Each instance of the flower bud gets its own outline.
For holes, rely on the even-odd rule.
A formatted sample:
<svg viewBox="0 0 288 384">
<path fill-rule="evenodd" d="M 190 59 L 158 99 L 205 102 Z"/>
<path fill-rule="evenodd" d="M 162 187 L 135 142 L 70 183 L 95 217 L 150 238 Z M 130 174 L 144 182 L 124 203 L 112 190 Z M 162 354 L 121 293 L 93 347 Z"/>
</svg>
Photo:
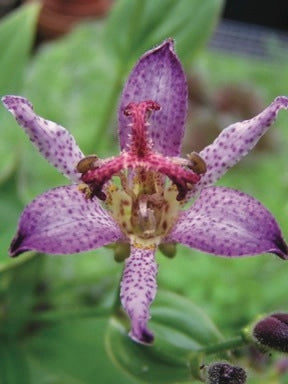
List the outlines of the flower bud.
<svg viewBox="0 0 288 384">
<path fill-rule="evenodd" d="M 170 242 L 172 243 L 164 243 L 159 245 L 159 249 L 163 255 L 169 258 L 173 258 L 175 257 L 177 252 L 176 245 L 177 244 Z"/>
<path fill-rule="evenodd" d="M 207 384 L 245 384 L 247 376 L 245 370 L 242 368 L 237 366 L 233 366 L 227 363 L 219 362 L 213 364 L 208 367 L 208 371 Z"/>
<path fill-rule="evenodd" d="M 253 335 L 258 342 L 262 345 L 282 352 L 288 353 L 288 314 L 284 313 L 275 313 L 259 321 L 255 326 L 253 330 Z"/>
<path fill-rule="evenodd" d="M 126 243 L 119 243 L 114 245 L 114 258 L 116 262 L 122 262 L 127 258 L 129 257 L 130 253 L 130 245 Z"/>
</svg>

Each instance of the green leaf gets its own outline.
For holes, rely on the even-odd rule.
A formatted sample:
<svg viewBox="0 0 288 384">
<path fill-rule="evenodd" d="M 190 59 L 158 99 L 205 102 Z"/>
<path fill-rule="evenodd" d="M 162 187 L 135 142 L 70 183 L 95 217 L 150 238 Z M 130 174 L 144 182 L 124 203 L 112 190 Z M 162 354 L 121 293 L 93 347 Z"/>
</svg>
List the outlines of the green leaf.
<svg viewBox="0 0 288 384">
<path fill-rule="evenodd" d="M 22 208 L 22 205 L 19 201 L 17 194 L 17 186 L 15 182 L 15 178 L 11 177 L 4 182 L 0 185 L 0 191 L 1 195 L 0 204 L 0 217 L 2 218 L 0 222 L 0 234 L 1 238 L 0 245 L 0 272 L 2 265 L 13 261 L 8 255 L 8 249 L 11 241 L 14 236 L 16 231 L 18 218 Z"/>
<path fill-rule="evenodd" d="M 115 66 L 107 52 L 103 38 L 103 24 L 93 23 L 78 28 L 62 40 L 48 44 L 35 56 L 30 68 L 26 81 L 25 93 L 34 105 L 36 113 L 65 126 L 77 139 L 79 146 L 84 150 L 92 153 L 96 151 L 107 151 L 107 148 L 99 148 L 98 144 L 99 122 L 102 118 L 103 110 L 103 104 L 109 103 L 111 87 L 115 80 Z M 111 117 L 111 104 L 108 117 Z M 104 134 L 109 134 L 110 129 Z"/>
<path fill-rule="evenodd" d="M 122 317 L 114 316 L 111 320 L 108 329 L 106 339 L 106 347 L 111 359 L 127 373 L 146 382 L 161 383 L 167 383 L 183 382 L 193 378 L 198 380 L 202 354 L 201 349 L 205 346 L 218 342 L 222 339 L 221 335 L 217 329 L 211 321 L 201 310 L 188 300 L 175 294 L 164 292 L 158 292 L 157 297 L 152 306 L 152 318 L 150 322 L 150 326 L 155 335 L 155 340 L 153 346 L 143 346 L 132 341 L 128 336 L 128 329 L 126 321 Z"/>
<path fill-rule="evenodd" d="M 21 7 L 12 13 L 7 17 L 3 18 L 0 24 L 0 44 L 2 53 L 0 59 L 0 95 L 17 92 L 22 85 L 24 72 L 29 58 L 32 45 L 34 38 L 34 32 L 40 5 L 35 3 Z"/>
<path fill-rule="evenodd" d="M 176 348 L 180 347 L 182 351 L 179 350 L 178 358 L 187 358 L 187 351 L 183 344 L 183 342 L 179 343 L 177 337 L 173 337 L 173 332 L 181 333 L 184 342 L 184 336 L 190 342 L 187 345 L 189 353 L 192 351 L 197 351 L 203 347 L 221 341 L 222 337 L 219 331 L 206 314 L 198 307 L 190 301 L 183 297 L 169 292 L 159 292 L 155 301 L 155 305 L 152 305 L 151 310 L 152 317 L 151 324 L 152 329 L 155 329 L 155 334 L 159 328 L 160 336 L 163 340 L 162 342 L 167 343 L 167 350 L 172 345 L 172 355 L 173 359 L 175 355 L 174 347 Z M 155 344 L 155 348 L 158 347 L 156 338 Z"/>
<path fill-rule="evenodd" d="M 0 382 L 4 384 L 31 384 L 30 378 L 30 374 L 25 353 L 21 347 L 17 345 L 17 343 L 13 341 L 7 341 L 6 339 L 4 344 L 2 339 L 0 345 Z"/>
<path fill-rule="evenodd" d="M 26 142 L 23 146 L 23 151 L 21 164 L 19 164 L 17 172 L 17 180 L 18 182 L 16 186 L 18 194 L 20 199 L 25 205 L 29 203 L 38 195 L 49 189 L 54 187 L 68 184 L 70 182 L 62 175 L 50 164 L 45 160 L 25 137 L 24 139 Z"/>
<path fill-rule="evenodd" d="M 105 331 L 106 321 L 94 319 L 88 320 L 72 320 L 60 325 L 43 329 L 26 339 L 25 344 L 25 349 L 31 372 L 32 379 L 30 384 L 44 384 L 48 383 L 55 384 L 79 384 L 106 383 L 133 384 L 126 378 L 121 375 L 106 356 L 103 344 L 103 335 Z"/>
<path fill-rule="evenodd" d="M 0 57 L 0 97 L 6 94 L 19 92 L 23 84 L 23 79 L 25 71 L 29 58 L 32 45 L 34 38 L 34 31 L 38 15 L 39 5 L 34 3 L 29 5 L 20 7 L 19 9 L 1 20 L 0 25 L 0 44 L 2 53 Z M 0 147 L 0 183 L 11 174 L 15 167 L 19 156 L 19 133 L 9 114 L 1 107 L 0 116 L 0 130 L 1 134 Z"/>
<path fill-rule="evenodd" d="M 41 280 L 41 274 L 44 256 L 35 253 L 20 259 L 12 265 L 12 263 L 0 272 L 1 283 L 0 288 L 0 307 L 2 307 L 4 315 L 0 322 L 0 335 L 4 335 L 9 339 L 17 337 L 23 331 L 27 324 L 30 317 L 32 308 L 36 301 L 36 288 Z"/>
<path fill-rule="evenodd" d="M 151 383 L 171 383 L 185 381 L 190 378 L 189 370 L 185 364 L 177 364 L 177 362 L 166 361 L 154 354 L 151 347 L 142 346 L 137 344 L 128 338 L 127 333 L 127 328 L 120 322 L 115 317 L 110 320 L 106 341 L 106 349 L 112 361 L 129 375 L 144 382 Z"/>
<path fill-rule="evenodd" d="M 20 157 L 21 149 L 21 145 L 19 142 L 20 133 L 16 123 L 12 121 L 12 119 L 8 112 L 1 105 L 0 110 L 0 138 L 1 136 L 0 145 L 0 184 L 8 178 L 12 173 L 15 169 Z"/>
<path fill-rule="evenodd" d="M 107 26 L 107 46 L 114 53 L 121 65 L 127 67 L 127 63 L 134 64 L 135 60 L 146 51 L 169 37 L 174 38 L 177 43 L 177 50 L 181 60 L 186 64 L 190 64 L 191 60 L 207 40 L 212 32 L 217 19 L 220 13 L 223 4 L 223 0 L 208 0 L 204 1 L 192 0 L 180 0 L 182 1 L 168 0 L 161 1 L 146 0 L 132 2 L 129 0 L 119 0 L 115 6 L 110 16 Z"/>
</svg>

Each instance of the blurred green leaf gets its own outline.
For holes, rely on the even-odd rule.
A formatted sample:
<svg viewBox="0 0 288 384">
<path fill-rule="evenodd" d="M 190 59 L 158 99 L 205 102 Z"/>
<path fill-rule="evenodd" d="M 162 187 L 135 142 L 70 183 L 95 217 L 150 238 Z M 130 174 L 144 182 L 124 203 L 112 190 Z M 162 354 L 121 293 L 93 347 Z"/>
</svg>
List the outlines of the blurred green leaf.
<svg viewBox="0 0 288 384">
<path fill-rule="evenodd" d="M 39 4 L 34 3 L 20 8 L 1 20 L 0 25 L 0 44 L 2 53 L 0 57 L 0 97 L 6 94 L 19 92 L 23 84 L 24 73 L 27 65 L 34 37 L 34 33 L 39 9 Z M 12 120 L 8 113 L 1 109 L 0 116 L 1 137 L 0 144 L 0 182 L 8 176 L 13 170 L 17 161 L 19 153 L 19 137 L 18 130 L 10 124 Z"/>
<path fill-rule="evenodd" d="M 127 324 L 123 318 L 114 316 L 111 320 L 108 329 L 106 339 L 106 348 L 112 360 L 125 371 L 134 377 L 146 382 L 161 383 L 167 383 L 183 382 L 192 378 L 199 379 L 199 370 L 202 355 L 201 348 L 214 343 L 219 342 L 222 338 L 219 332 L 212 322 L 201 310 L 188 300 L 175 294 L 159 291 L 156 299 L 152 306 L 152 318 L 150 322 L 151 329 L 155 332 L 155 340 L 153 346 L 146 346 L 140 345 L 132 341 L 128 336 Z M 198 368 L 198 373 L 195 367 L 195 363 Z"/>
<path fill-rule="evenodd" d="M 68 321 L 64 324 L 43 329 L 24 342 L 25 349 L 31 372 L 31 384 L 78 384 L 109 383 L 129 384 L 132 382 L 118 372 L 107 358 L 104 350 L 103 341 L 103 335 L 105 331 L 106 321 L 94 319 L 76 321 L 74 320 Z"/>
<path fill-rule="evenodd" d="M 21 155 L 21 144 L 19 138 L 21 136 L 18 128 L 16 122 L 13 122 L 11 116 L 9 116 L 8 112 L 4 110 L 4 107 L 0 106 L 0 133 L 1 137 L 0 144 L 0 184 L 8 178 L 12 174 L 15 169 Z"/>
<path fill-rule="evenodd" d="M 155 353 L 151 352 L 152 347 L 140 346 L 128 338 L 127 329 L 124 325 L 115 318 L 112 318 L 110 321 L 106 341 L 106 349 L 112 361 L 120 368 L 129 375 L 142 382 L 155 383 L 172 383 L 185 381 L 191 378 L 187 365 L 175 362 L 164 360 L 160 357 L 155 356 Z"/>
<path fill-rule="evenodd" d="M 133 65 L 138 58 L 146 51 L 161 43 L 164 40 L 170 37 L 176 40 L 177 46 L 177 51 L 182 62 L 186 65 L 191 63 L 191 60 L 207 40 L 212 32 L 223 5 L 223 0 L 208 0 L 204 1 L 192 0 L 180 0 L 182 1 L 168 0 L 161 1 L 146 0 L 132 2 L 129 0 L 118 0 L 108 20 L 106 33 L 107 43 L 107 47 L 116 58 L 122 68 L 124 73 L 127 73 L 127 67 Z"/>
<path fill-rule="evenodd" d="M 4 344 L 2 339 L 1 341 L 0 348 L 0 384 L 31 384 L 30 378 L 30 374 L 25 353 L 21 347 L 19 347 L 15 341 L 7 341 L 6 339 Z"/>
<path fill-rule="evenodd" d="M 15 260 L 12 260 L 8 255 L 8 249 L 11 241 L 15 234 L 17 226 L 17 222 L 22 205 L 18 198 L 17 193 L 17 186 L 14 177 L 10 177 L 1 184 L 0 214 L 1 219 L 0 222 L 0 272 L 1 270 L 1 266 L 9 262 L 15 263 Z"/>
<path fill-rule="evenodd" d="M 33 306 L 36 301 L 36 289 L 41 279 L 41 273 L 44 259 L 44 255 L 34 254 L 31 253 L 13 264 L 12 263 L 7 267 L 2 269 L 0 273 L 0 280 L 4 282 L 0 286 L 0 308 L 2 308 L 2 318 L 0 314 L 0 335 L 12 339 L 18 337 L 20 333 L 24 331 L 23 327 L 25 327 L 28 322 Z"/>
<path fill-rule="evenodd" d="M 44 159 L 32 145 L 30 141 L 24 144 L 26 150 L 23 150 L 21 162 L 18 166 L 17 173 L 17 183 L 16 187 L 19 198 L 25 205 L 27 204 L 38 195 L 51 188 L 61 185 L 65 185 L 69 183 L 69 180 L 62 175 L 50 164 Z M 31 150 L 27 150 L 29 146 Z M 27 141 L 27 138 L 23 139 Z"/>
<path fill-rule="evenodd" d="M 8 267 L 2 267 L 0 273 L 0 383 L 7 384 L 41 384 L 91 384 L 95 382 L 95 370 L 97 370 L 97 381 L 113 383 L 116 371 L 105 354 L 103 344 L 103 337 L 106 321 L 95 317 L 88 312 L 97 308 L 102 296 L 101 288 L 98 281 L 97 274 L 101 275 L 100 271 L 96 271 L 96 277 L 94 281 L 88 281 L 82 276 L 82 284 L 86 283 L 85 291 L 82 290 L 81 282 L 75 285 L 78 275 L 74 279 L 74 287 L 67 286 L 60 301 L 57 286 L 62 283 L 65 287 L 65 281 L 58 282 L 58 273 L 47 267 L 49 257 L 30 253 L 17 259 Z M 90 320 L 83 319 L 79 320 L 74 316 L 69 317 L 65 311 L 66 307 L 74 309 L 85 305 Z M 65 319 L 51 321 L 38 315 L 54 312 L 57 308 L 66 315 Z M 62 279 L 70 277 L 71 273 L 66 262 L 67 268 L 62 271 Z M 122 381 L 119 374 L 119 383 L 128 383 L 126 379 Z M 87 296 L 86 291 L 92 294 Z"/>
<path fill-rule="evenodd" d="M 24 72 L 29 58 L 32 45 L 34 38 L 34 34 L 39 8 L 39 4 L 35 3 L 21 7 L 1 20 L 0 25 L 0 44 L 2 53 L 0 59 L 0 95 L 8 94 L 9 93 L 19 91 L 22 84 Z"/>
<path fill-rule="evenodd" d="M 115 66 L 107 52 L 103 38 L 103 24 L 91 23 L 78 28 L 61 40 L 43 46 L 36 55 L 30 66 L 27 76 L 24 93 L 34 104 L 36 113 L 65 126 L 76 138 L 79 145 L 86 153 L 100 151 L 103 156 L 109 147 L 102 148 L 98 147 L 99 122 L 102 118 L 103 112 L 103 105 L 109 100 L 112 85 L 115 81 Z M 111 132 L 106 125 L 104 134 L 110 136 Z M 109 116 L 112 117 L 113 105 L 110 105 Z M 111 148 L 111 141 L 108 146 Z"/>
<path fill-rule="evenodd" d="M 207 315 L 198 307 L 195 304 L 183 297 L 169 292 L 159 292 L 155 301 L 156 305 L 152 305 L 151 311 L 152 315 L 151 324 L 157 334 L 157 327 L 164 340 L 169 340 L 169 343 L 175 343 L 175 347 L 177 347 L 177 341 L 170 335 L 175 331 L 180 332 L 188 338 L 194 345 L 193 349 L 190 344 L 188 348 L 190 352 L 192 350 L 197 350 L 212 343 L 216 343 L 222 340 L 222 336 L 216 327 Z M 187 351 L 183 348 L 185 359 L 187 356 Z M 157 348 L 157 339 L 154 346 Z M 184 346 L 180 344 L 179 347 L 181 348 Z M 174 351 L 171 356 L 175 356 Z"/>
</svg>

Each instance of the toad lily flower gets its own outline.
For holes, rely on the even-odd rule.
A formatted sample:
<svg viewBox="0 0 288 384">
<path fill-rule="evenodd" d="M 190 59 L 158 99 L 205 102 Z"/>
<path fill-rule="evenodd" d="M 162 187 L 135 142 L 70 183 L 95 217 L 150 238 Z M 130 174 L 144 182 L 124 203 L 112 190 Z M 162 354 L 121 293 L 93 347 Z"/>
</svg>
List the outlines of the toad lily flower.
<svg viewBox="0 0 288 384">
<path fill-rule="evenodd" d="M 193 153 L 184 158 L 179 157 L 187 106 L 187 91 L 185 75 L 173 48 L 173 41 L 169 39 L 143 56 L 132 71 L 121 96 L 119 110 L 119 133 L 121 152 L 119 156 L 103 160 L 94 155 L 85 157 L 68 131 L 55 123 L 44 119 L 36 115 L 30 102 L 19 96 L 4 96 L 3 104 L 14 116 L 43 156 L 72 181 L 72 185 L 55 188 L 39 196 L 26 207 L 20 219 L 17 233 L 11 245 L 10 253 L 13 257 L 30 250 L 54 254 L 66 254 L 91 250 L 111 243 L 130 244 L 130 255 L 126 257 L 120 292 L 122 304 L 131 321 L 130 336 L 138 342 L 148 344 L 153 341 L 153 334 L 147 327 L 150 306 L 155 297 L 157 286 L 156 282 L 157 266 L 155 258 L 156 247 L 179 243 L 211 254 L 229 257 L 273 253 L 284 259 L 288 258 L 287 248 L 276 220 L 260 202 L 242 192 L 228 188 L 212 186 L 225 172 L 249 152 L 275 119 L 279 109 L 288 108 L 288 97 L 279 97 L 259 115 L 250 120 L 234 124 L 223 130 L 215 141 L 198 154 Z M 184 206 L 190 199 L 195 200 L 190 207 Z M 120 183 L 114 184 L 118 176 Z"/>
</svg>

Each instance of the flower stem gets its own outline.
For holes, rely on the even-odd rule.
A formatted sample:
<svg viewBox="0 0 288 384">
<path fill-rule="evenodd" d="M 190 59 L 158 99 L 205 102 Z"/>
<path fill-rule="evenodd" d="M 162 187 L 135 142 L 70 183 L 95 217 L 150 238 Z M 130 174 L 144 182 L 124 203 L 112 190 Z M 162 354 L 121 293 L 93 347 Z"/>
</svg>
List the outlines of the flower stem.
<svg viewBox="0 0 288 384">
<path fill-rule="evenodd" d="M 245 346 L 248 345 L 248 341 L 243 338 L 243 336 L 237 336 L 237 337 L 230 339 L 227 340 L 223 342 L 208 346 L 201 349 L 201 352 L 203 352 L 208 355 L 230 350 L 237 349 Z"/>
</svg>

